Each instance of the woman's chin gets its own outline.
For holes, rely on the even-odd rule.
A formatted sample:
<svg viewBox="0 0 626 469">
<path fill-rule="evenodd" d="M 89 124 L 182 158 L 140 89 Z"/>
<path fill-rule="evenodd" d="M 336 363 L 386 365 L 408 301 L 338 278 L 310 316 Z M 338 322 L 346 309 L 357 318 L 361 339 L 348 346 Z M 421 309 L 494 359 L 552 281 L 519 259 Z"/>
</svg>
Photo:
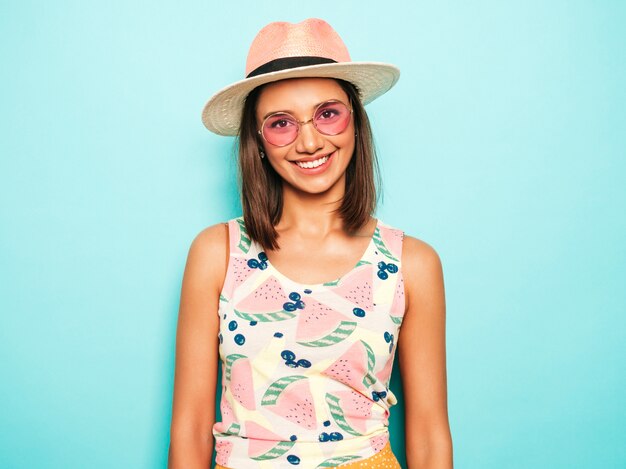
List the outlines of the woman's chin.
<svg viewBox="0 0 626 469">
<path fill-rule="evenodd" d="M 295 180 L 290 182 L 285 181 L 294 191 L 302 195 L 319 196 L 326 195 L 337 192 L 338 197 L 342 197 L 345 188 L 344 179 L 345 178 L 341 177 L 337 180 L 332 180 L 326 179 L 314 181 L 310 180 L 304 182 L 300 180 Z"/>
</svg>

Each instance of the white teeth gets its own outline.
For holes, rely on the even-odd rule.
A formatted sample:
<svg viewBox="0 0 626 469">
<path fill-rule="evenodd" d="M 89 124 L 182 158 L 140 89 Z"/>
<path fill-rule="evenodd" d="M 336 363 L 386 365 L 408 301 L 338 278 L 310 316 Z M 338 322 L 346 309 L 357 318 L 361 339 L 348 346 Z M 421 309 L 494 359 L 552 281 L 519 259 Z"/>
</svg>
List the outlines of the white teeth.
<svg viewBox="0 0 626 469">
<path fill-rule="evenodd" d="M 302 168 L 306 168 L 309 169 L 317 167 L 325 163 L 329 158 L 329 156 L 325 156 L 316 160 L 307 162 L 296 162 L 297 165 Z"/>
</svg>

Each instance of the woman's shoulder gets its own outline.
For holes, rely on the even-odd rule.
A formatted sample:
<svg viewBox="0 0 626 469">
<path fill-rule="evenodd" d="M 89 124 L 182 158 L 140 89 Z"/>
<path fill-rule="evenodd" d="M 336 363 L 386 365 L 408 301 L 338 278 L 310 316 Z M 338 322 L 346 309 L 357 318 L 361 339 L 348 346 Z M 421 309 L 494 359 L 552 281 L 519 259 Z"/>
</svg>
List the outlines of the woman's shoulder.
<svg viewBox="0 0 626 469">
<path fill-rule="evenodd" d="M 403 252 L 402 257 L 403 265 L 409 267 L 425 269 L 432 269 L 441 265 L 441 260 L 439 254 L 433 246 L 425 241 L 415 237 L 405 234 L 403 241 Z"/>
<path fill-rule="evenodd" d="M 413 261 L 424 261 L 433 262 L 433 260 L 439 258 L 438 253 L 432 245 L 423 240 L 408 234 L 402 229 L 388 224 L 379 219 L 377 225 L 375 236 L 379 237 L 387 244 L 391 245 L 402 242 L 402 260 Z"/>
<path fill-rule="evenodd" d="M 402 260 L 406 260 L 410 262 L 416 260 L 421 261 L 432 262 L 440 257 L 434 247 L 430 244 L 423 240 L 408 234 L 402 229 L 388 224 L 378 218 L 377 229 L 378 234 L 389 244 L 393 244 L 401 240 L 402 244 Z"/>
<path fill-rule="evenodd" d="M 191 244 L 191 249 L 195 249 L 202 252 L 207 252 L 219 249 L 223 250 L 225 245 L 228 243 L 228 226 L 229 222 L 221 222 L 207 227 L 203 229 L 196 235 Z"/>
<path fill-rule="evenodd" d="M 409 235 L 404 236 L 402 259 L 402 270 L 405 287 L 406 301 L 407 306 L 411 304 L 422 307 L 427 304 L 433 303 L 435 298 L 443 297 L 444 288 L 443 269 L 441 260 L 439 254 L 433 246 L 425 241 Z"/>
<path fill-rule="evenodd" d="M 404 272 L 408 270 L 414 276 L 422 277 L 435 274 L 441 269 L 441 259 L 435 247 L 426 241 L 410 235 L 403 230 L 379 220 L 378 223 L 378 235 L 383 241 L 391 246 L 395 243 L 401 242 L 401 260 Z"/>
<path fill-rule="evenodd" d="M 228 262 L 228 249 L 229 243 L 228 222 L 224 222 L 209 226 L 201 230 L 194 238 L 191 243 L 188 255 L 188 263 L 196 266 L 201 271 L 205 271 L 206 274 L 222 274 L 220 266 L 224 266 L 224 273 Z"/>
</svg>

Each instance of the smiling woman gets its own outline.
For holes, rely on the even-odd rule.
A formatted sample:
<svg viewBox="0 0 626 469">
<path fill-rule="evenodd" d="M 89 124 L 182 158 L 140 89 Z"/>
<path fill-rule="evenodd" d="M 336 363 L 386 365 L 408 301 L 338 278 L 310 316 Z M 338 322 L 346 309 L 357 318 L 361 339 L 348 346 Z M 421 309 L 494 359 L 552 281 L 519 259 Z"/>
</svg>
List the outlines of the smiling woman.
<svg viewBox="0 0 626 469">
<path fill-rule="evenodd" d="M 344 179 L 345 185 L 342 191 L 344 201 L 339 209 L 347 231 L 355 231 L 363 226 L 375 209 L 376 196 L 375 177 L 377 166 L 369 122 L 357 89 L 352 83 L 339 79 L 309 78 L 292 78 L 269 83 L 255 88 L 247 97 L 243 105 L 240 130 L 240 165 L 242 184 L 242 204 L 247 227 L 252 237 L 260 240 L 264 246 L 276 247 L 276 225 L 282 212 L 284 187 L 283 180 L 268 159 L 259 157 L 266 154 L 275 154 L 279 150 L 300 152 L 292 158 L 295 166 L 300 161 L 300 166 L 319 165 L 320 156 L 329 158 L 323 163 L 330 163 L 332 153 L 324 154 L 315 147 L 321 142 L 330 148 L 334 140 L 350 145 L 352 149 L 348 155 L 350 162 L 345 169 Z M 292 126 L 297 130 L 289 148 L 277 146 L 271 136 L 269 143 L 264 135 L 264 128 L 275 109 L 280 109 L 279 113 L 283 114 L 291 108 L 282 108 L 272 98 L 281 96 L 299 107 L 303 119 L 298 126 Z M 324 133 L 317 131 L 314 116 L 320 105 L 330 101 L 332 96 L 337 96 L 335 100 L 350 108 L 346 119 L 339 122 L 345 125 Z M 305 103 L 301 93 L 311 92 L 309 104 Z M 323 173 L 328 166 L 324 164 L 321 168 L 309 174 Z M 312 116 L 312 125 L 302 123 L 307 116 Z M 309 184 L 315 184 L 318 179 L 309 178 Z M 290 111 L 293 122 L 298 121 Z M 326 143 L 322 138 L 331 140 Z"/>
<path fill-rule="evenodd" d="M 339 200 L 343 194 L 346 168 L 351 161 L 355 145 L 354 128 L 348 108 L 340 103 L 349 99 L 335 80 L 322 78 L 299 78 L 272 83 L 262 86 L 256 106 L 257 123 L 262 130 L 264 141 L 264 152 L 267 156 L 268 162 L 281 178 L 283 183 L 283 192 L 292 190 L 307 193 L 326 193 L 328 197 Z M 282 109 L 287 107 L 293 108 L 292 113 L 302 117 L 301 121 L 292 118 L 284 111 L 276 113 L 275 108 Z M 333 129 L 331 134 L 322 133 L 319 127 Z M 309 123 L 304 119 L 313 114 Z M 269 111 L 269 118 L 263 118 L 267 111 Z M 280 139 L 280 146 L 273 142 Z M 323 105 L 321 111 L 317 102 Z M 324 122 L 324 116 L 331 123 Z"/>
<path fill-rule="evenodd" d="M 388 383 L 398 349 L 406 404 L 406 454 L 409 467 L 452 467 L 452 447 L 447 415 L 445 356 L 445 303 L 441 264 L 434 248 L 373 217 L 376 203 L 376 160 L 365 104 L 391 89 L 400 73 L 390 64 L 351 61 L 344 44 L 332 28 L 322 20 L 310 19 L 298 24 L 272 23 L 259 32 L 249 51 L 246 78 L 217 92 L 204 107 L 203 120 L 208 129 L 222 135 L 238 135 L 243 216 L 203 230 L 192 243 L 184 276 L 178 325 L 174 401 L 171 430 L 170 469 L 209 466 L 215 442 L 217 468 L 230 469 L 302 467 L 400 468 L 389 442 L 389 412 L 397 400 Z M 216 375 L 220 358 L 222 362 L 221 421 L 215 421 Z"/>
</svg>

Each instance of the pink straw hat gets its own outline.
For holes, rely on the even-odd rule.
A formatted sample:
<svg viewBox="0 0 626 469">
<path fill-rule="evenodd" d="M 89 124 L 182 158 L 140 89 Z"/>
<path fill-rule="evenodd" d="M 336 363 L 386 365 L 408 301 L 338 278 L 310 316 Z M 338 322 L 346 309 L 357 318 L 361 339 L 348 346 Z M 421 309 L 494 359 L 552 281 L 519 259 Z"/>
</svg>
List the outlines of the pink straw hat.
<svg viewBox="0 0 626 469">
<path fill-rule="evenodd" d="M 356 86 L 363 104 L 369 103 L 389 90 L 398 80 L 400 73 L 399 69 L 391 64 L 376 62 L 352 62 L 345 44 L 329 24 L 322 20 L 312 18 L 295 24 L 284 22 L 274 22 L 267 25 L 257 34 L 250 47 L 246 64 L 246 78 L 224 88 L 211 97 L 203 108 L 202 120 L 207 129 L 221 135 L 234 136 L 238 134 L 243 106 L 246 97 L 254 88 L 267 83 L 289 78 L 315 77 L 336 78 L 350 82 Z"/>
</svg>

